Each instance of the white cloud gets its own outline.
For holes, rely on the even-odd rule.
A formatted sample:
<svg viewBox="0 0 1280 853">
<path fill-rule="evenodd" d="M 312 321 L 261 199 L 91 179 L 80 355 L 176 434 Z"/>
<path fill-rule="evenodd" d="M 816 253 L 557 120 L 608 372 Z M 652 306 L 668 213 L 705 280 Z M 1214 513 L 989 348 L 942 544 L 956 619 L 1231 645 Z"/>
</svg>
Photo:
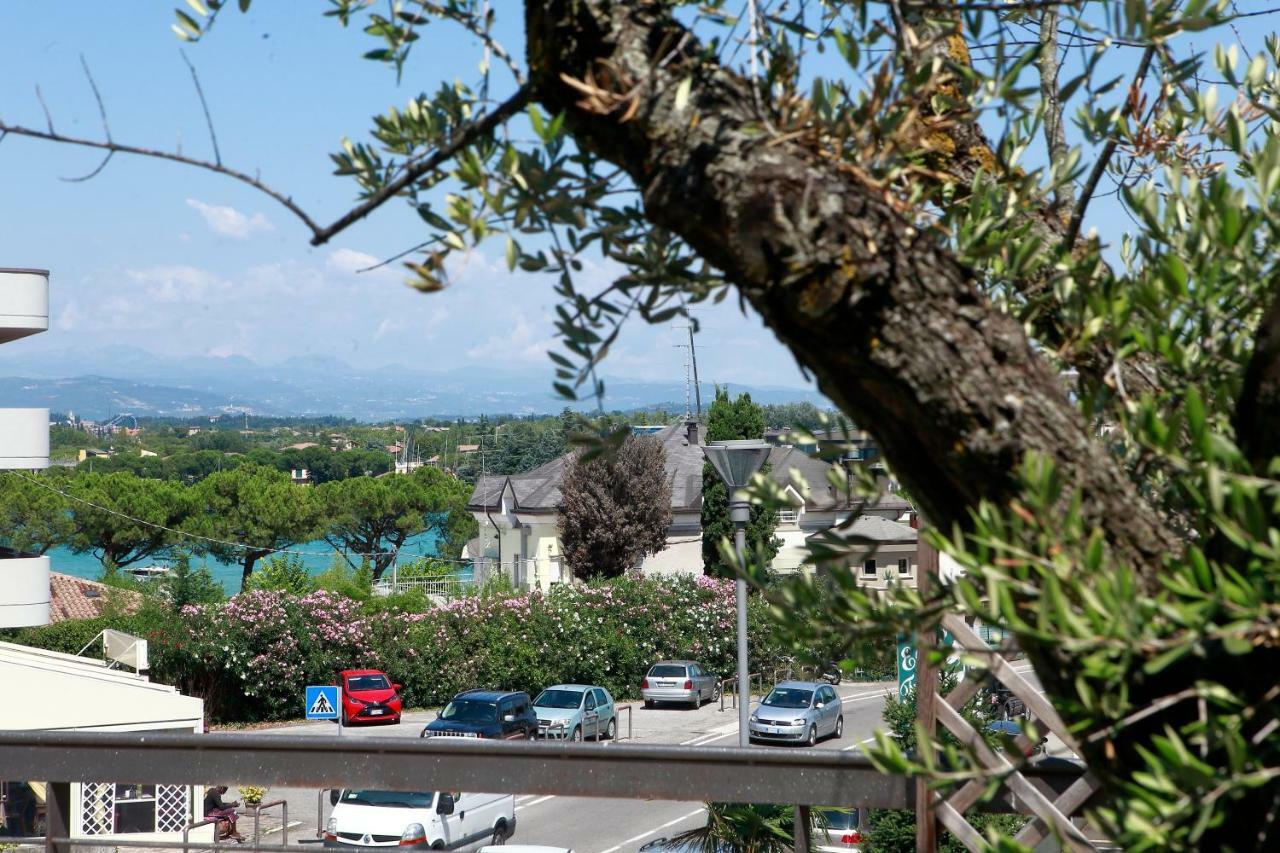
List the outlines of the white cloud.
<svg viewBox="0 0 1280 853">
<path fill-rule="evenodd" d="M 558 343 L 553 336 L 539 336 L 539 332 L 551 331 L 553 327 L 549 319 L 539 317 L 536 324 L 529 321 L 527 314 L 517 314 L 510 328 L 499 328 L 495 334 L 466 352 L 467 358 L 487 361 L 491 363 L 513 359 L 524 362 L 546 362 L 546 353 Z"/>
<path fill-rule="evenodd" d="M 346 274 L 356 274 L 378 263 L 379 259 L 372 255 L 348 248 L 340 248 L 330 252 L 326 260 L 326 267 L 333 271 Z"/>
<path fill-rule="evenodd" d="M 185 203 L 200 213 L 211 230 L 220 235 L 236 239 L 246 239 L 256 232 L 272 230 L 273 226 L 262 213 L 255 213 L 251 217 L 229 206 L 211 205 L 193 198 L 187 198 Z"/>
<path fill-rule="evenodd" d="M 214 291 L 229 289 L 225 282 L 211 272 L 187 265 L 168 265 L 127 271 L 126 275 L 133 281 L 146 287 L 148 300 L 155 303 L 184 303 L 206 301 Z"/>
</svg>

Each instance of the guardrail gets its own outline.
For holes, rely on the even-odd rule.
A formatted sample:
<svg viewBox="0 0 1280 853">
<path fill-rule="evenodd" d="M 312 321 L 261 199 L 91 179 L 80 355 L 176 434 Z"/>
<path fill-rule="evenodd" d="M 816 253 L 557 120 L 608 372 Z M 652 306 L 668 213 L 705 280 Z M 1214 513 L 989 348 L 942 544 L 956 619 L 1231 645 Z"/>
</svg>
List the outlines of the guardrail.
<svg viewBox="0 0 1280 853">
<path fill-rule="evenodd" d="M 253 820 L 253 837 L 256 841 L 260 836 L 260 820 L 261 812 L 277 806 L 282 807 L 282 843 L 287 846 L 289 829 L 288 818 L 288 804 L 286 800 L 281 799 L 245 807 L 242 814 L 252 814 Z"/>
<path fill-rule="evenodd" d="M 730 707 L 734 709 L 738 708 L 738 697 L 740 692 L 737 685 L 737 675 L 723 680 L 719 682 L 720 702 L 720 711 L 725 711 L 725 696 L 728 691 L 726 687 L 732 683 L 733 687 L 732 700 Z M 760 695 L 763 695 L 763 678 L 762 673 L 751 673 L 748 677 L 748 690 L 747 701 L 749 705 L 751 693 L 750 692 L 752 683 L 758 681 L 760 685 Z"/>
<path fill-rule="evenodd" d="M 501 793 L 610 798 L 763 803 L 904 809 L 914 807 L 915 781 L 909 777 L 880 774 L 865 757 L 848 752 L 635 744 L 622 749 L 602 749 L 593 744 L 436 738 L 432 739 L 311 737 L 295 735 L 256 736 L 242 733 L 200 734 L 0 731 L 0 764 L 11 778 L 48 780 L 46 838 L 32 840 L 46 845 L 47 853 L 65 853 L 78 846 L 176 849 L 177 840 L 146 842 L 100 836 L 71 838 L 70 783 L 106 779 L 147 784 L 188 784 L 211 777 L 253 779 L 255 784 L 315 788 L 365 787 L 386 790 L 413 790 L 427 777 L 441 790 L 476 789 Z M 1025 764 L 1021 772 L 1049 794 L 1063 791 L 1083 774 L 1083 766 L 1055 761 L 1052 766 Z M 1027 813 L 1025 798 L 995 800 L 996 811 Z M 256 838 L 247 848 L 268 853 L 297 851 L 282 845 L 264 845 Z M 194 846 L 185 832 L 180 846 L 187 852 Z M 193 844 L 198 849 L 209 848 L 203 841 Z"/>
<path fill-rule="evenodd" d="M 625 739 L 633 739 L 633 706 L 629 704 L 615 707 L 615 711 L 620 712 L 625 710 L 627 714 L 627 734 Z M 620 724 L 614 739 L 619 740 L 624 739 L 621 734 Z"/>
<path fill-rule="evenodd" d="M 198 822 L 190 822 L 182 828 L 182 846 L 184 851 L 189 850 L 190 846 L 189 835 L 190 830 L 210 825 L 214 825 L 212 849 L 217 850 L 219 841 L 217 823 L 222 819 L 214 818 L 207 818 Z"/>
</svg>

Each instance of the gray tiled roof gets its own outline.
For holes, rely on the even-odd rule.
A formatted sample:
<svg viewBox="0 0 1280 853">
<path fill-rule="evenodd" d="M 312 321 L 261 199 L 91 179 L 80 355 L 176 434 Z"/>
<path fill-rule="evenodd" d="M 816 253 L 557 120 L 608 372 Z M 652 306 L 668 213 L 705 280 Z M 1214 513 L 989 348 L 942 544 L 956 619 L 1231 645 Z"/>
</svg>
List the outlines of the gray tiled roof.
<svg viewBox="0 0 1280 853">
<path fill-rule="evenodd" d="M 813 534 L 809 538 L 821 537 L 829 534 L 838 536 L 844 539 L 857 542 L 896 543 L 912 543 L 918 541 L 918 530 L 908 525 L 878 516 L 868 515 L 861 515 L 848 527 L 839 527 Z"/>
<path fill-rule="evenodd" d="M 499 506 L 504 486 L 509 482 L 515 494 L 517 510 L 529 512 L 553 512 L 561 500 L 559 488 L 570 453 L 527 472 L 513 475 L 491 475 L 478 481 L 469 502 L 470 507 L 477 510 Z M 651 436 L 662 443 L 666 457 L 665 470 L 672 492 L 672 509 L 676 511 L 695 511 L 701 506 L 704 455 L 699 445 L 688 443 L 686 425 L 678 424 L 663 429 Z M 829 463 L 809 455 L 796 447 L 772 447 L 770 454 L 770 476 L 779 483 L 789 483 L 791 469 L 799 469 L 811 491 L 806 508 L 822 510 L 846 508 L 858 505 L 832 489 L 826 479 Z M 910 508 L 907 502 L 895 496 L 885 496 L 874 506 L 879 509 L 896 509 L 904 511 Z"/>
</svg>

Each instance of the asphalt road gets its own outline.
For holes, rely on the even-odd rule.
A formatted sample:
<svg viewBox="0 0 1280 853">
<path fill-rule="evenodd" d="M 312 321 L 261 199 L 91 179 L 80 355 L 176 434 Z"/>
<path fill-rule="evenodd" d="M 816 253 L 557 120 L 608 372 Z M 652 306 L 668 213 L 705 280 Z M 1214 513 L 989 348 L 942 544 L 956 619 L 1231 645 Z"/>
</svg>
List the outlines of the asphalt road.
<svg viewBox="0 0 1280 853">
<path fill-rule="evenodd" d="M 628 853 L 659 837 L 669 837 L 702 824 L 706 816 L 699 803 L 528 795 L 516 797 L 517 831 L 509 843 L 550 845 L 571 848 L 578 853 Z M 633 707 L 633 731 L 635 743 L 729 746 L 737 743 L 737 712 L 727 703 L 722 713 L 718 702 L 708 704 L 696 711 L 685 708 L 663 708 L 647 710 L 637 702 Z M 881 726 L 881 710 L 892 683 L 843 684 L 838 688 L 844 707 L 845 729 L 843 738 L 822 740 L 815 748 L 851 750 L 872 739 L 872 733 Z M 316 838 L 317 825 L 323 825 L 329 810 L 327 798 L 320 798 L 316 790 L 272 789 L 267 799 L 287 798 L 289 805 L 289 844 Z M 400 725 L 347 728 L 343 737 L 393 736 L 415 738 L 435 713 L 408 713 Z M 323 736 L 335 734 L 335 725 L 327 723 L 303 723 L 256 731 L 263 736 L 282 733 Z M 797 746 L 757 746 L 761 749 L 805 749 Z M 625 734 L 627 721 L 623 711 L 620 728 Z M 265 839 L 277 843 L 280 836 L 274 832 Z M 601 749 L 617 748 L 601 742 Z M 242 819 L 242 832 L 249 827 Z"/>
</svg>

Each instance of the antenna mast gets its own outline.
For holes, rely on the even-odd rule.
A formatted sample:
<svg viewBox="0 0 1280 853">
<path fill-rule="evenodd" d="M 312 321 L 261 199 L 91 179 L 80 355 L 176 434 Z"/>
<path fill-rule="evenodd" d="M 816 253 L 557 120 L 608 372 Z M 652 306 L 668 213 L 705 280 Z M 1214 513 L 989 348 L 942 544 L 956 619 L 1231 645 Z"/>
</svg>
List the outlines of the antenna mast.
<svg viewBox="0 0 1280 853">
<path fill-rule="evenodd" d="M 688 333 L 689 341 L 688 345 L 692 363 L 693 381 L 696 403 L 697 419 L 700 423 L 702 417 L 701 401 L 696 356 L 696 349 L 694 341 L 694 325 L 691 323 L 686 326 Z"/>
</svg>

